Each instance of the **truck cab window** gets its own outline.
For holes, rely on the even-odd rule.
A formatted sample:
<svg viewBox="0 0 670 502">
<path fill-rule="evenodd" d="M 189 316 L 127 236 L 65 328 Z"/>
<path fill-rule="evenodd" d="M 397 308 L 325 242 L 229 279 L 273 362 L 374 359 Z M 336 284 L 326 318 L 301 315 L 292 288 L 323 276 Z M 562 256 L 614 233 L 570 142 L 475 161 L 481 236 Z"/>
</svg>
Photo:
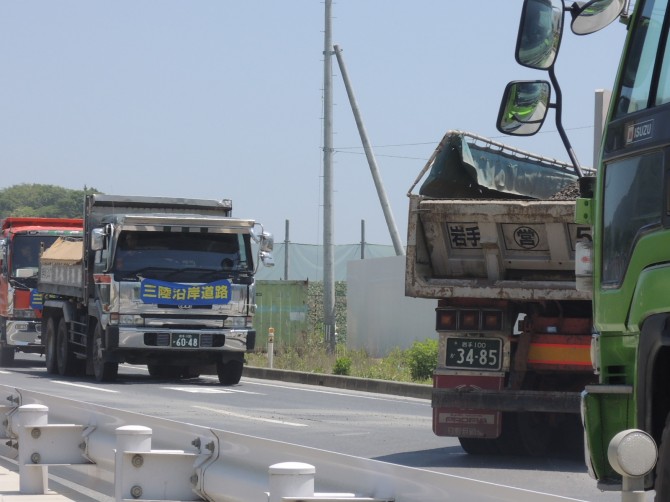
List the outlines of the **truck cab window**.
<svg viewBox="0 0 670 502">
<path fill-rule="evenodd" d="M 663 186 L 663 152 L 654 152 L 645 155 L 614 162 L 606 166 L 603 215 L 603 240 L 602 281 L 603 285 L 617 286 L 623 279 L 630 255 L 640 232 L 647 226 L 660 223 L 663 210 L 663 194 L 661 190 L 649 190 L 649 187 Z"/>
<path fill-rule="evenodd" d="M 649 101 L 654 71 L 654 65 L 661 41 L 661 37 L 668 0 L 647 0 L 636 26 L 634 35 L 626 55 L 626 59 L 621 76 L 621 83 L 618 95 L 615 113 L 617 117 L 645 109 L 650 105 Z M 666 89 L 667 79 L 662 77 L 659 90 L 659 98 L 665 103 L 670 97 L 670 89 Z M 664 72 L 669 71 L 665 67 Z"/>
</svg>

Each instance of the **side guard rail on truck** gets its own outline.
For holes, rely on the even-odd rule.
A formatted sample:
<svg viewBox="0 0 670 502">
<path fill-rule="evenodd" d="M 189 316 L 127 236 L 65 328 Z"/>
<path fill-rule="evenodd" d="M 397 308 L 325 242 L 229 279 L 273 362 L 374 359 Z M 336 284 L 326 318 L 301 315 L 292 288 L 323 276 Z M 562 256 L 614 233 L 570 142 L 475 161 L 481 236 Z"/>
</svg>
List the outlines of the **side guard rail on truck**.
<svg viewBox="0 0 670 502">
<path fill-rule="evenodd" d="M 262 502 L 301 500 L 328 501 L 332 500 L 420 502 L 449 499 L 474 501 L 546 502 L 566 500 L 562 497 L 477 481 L 470 479 L 345 455 L 163 419 L 75 401 L 8 386 L 0 386 L 0 419 L 4 425 L 0 455 L 18 459 L 21 493 L 45 493 L 49 465 L 63 478 L 80 485 L 93 486 L 99 492 L 118 501 L 133 500 L 192 500 Z"/>
</svg>

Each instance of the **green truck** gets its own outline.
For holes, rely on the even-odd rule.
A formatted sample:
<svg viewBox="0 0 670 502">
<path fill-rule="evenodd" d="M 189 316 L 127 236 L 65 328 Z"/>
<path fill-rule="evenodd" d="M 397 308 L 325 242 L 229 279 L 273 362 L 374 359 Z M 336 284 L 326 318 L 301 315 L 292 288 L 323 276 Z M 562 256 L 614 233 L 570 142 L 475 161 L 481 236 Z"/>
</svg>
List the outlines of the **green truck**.
<svg viewBox="0 0 670 502">
<path fill-rule="evenodd" d="M 636 500 L 643 500 L 645 490 L 656 490 L 656 501 L 670 501 L 670 160 L 670 6 L 667 0 L 638 0 L 630 10 L 627 0 L 594 0 L 566 6 L 563 0 L 524 0 L 515 56 L 520 65 L 547 72 L 550 80 L 516 81 L 507 85 L 498 117 L 498 130 L 513 135 L 533 135 L 540 129 L 549 108 L 555 108 L 557 128 L 574 164 L 579 166 L 561 123 L 561 95 L 554 69 L 566 12 L 572 15 L 572 32 L 582 36 L 603 28 L 619 17 L 627 26 L 628 32 L 600 146 L 600 160 L 595 177 L 582 176 L 575 212 L 576 223 L 592 226 L 592 237 L 584 239 L 576 253 L 576 274 L 592 293 L 594 333 L 591 350 L 592 363 L 599 382 L 585 386 L 581 403 L 589 471 L 601 488 L 636 493 Z M 556 97 L 552 104 L 550 90 L 554 89 Z"/>
</svg>

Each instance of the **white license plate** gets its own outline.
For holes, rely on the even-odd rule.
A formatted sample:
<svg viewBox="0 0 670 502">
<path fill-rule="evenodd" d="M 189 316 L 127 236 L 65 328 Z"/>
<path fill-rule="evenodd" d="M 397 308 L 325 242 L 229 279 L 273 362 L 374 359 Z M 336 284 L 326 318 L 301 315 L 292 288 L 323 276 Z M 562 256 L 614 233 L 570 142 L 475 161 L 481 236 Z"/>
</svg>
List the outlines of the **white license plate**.
<svg viewBox="0 0 670 502">
<path fill-rule="evenodd" d="M 177 348 L 200 348 L 200 334 L 188 334 L 178 333 L 176 334 L 172 334 L 171 341 L 171 346 Z"/>
</svg>

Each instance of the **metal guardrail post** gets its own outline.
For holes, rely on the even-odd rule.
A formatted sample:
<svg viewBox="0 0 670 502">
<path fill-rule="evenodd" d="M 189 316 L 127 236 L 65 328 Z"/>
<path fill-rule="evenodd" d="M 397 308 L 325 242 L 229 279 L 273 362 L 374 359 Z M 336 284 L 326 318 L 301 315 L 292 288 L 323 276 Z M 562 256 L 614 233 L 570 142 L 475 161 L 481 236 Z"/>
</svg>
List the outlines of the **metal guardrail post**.
<svg viewBox="0 0 670 502">
<path fill-rule="evenodd" d="M 48 407 L 37 404 L 20 406 L 17 418 L 19 422 L 18 432 L 19 454 L 19 491 L 23 494 L 47 494 L 48 479 L 47 466 L 39 465 L 41 460 L 35 444 L 40 434 L 40 427 L 48 425 Z"/>
<path fill-rule="evenodd" d="M 140 485 L 134 485 L 128 488 L 124 479 L 124 465 L 123 458 L 126 451 L 138 452 L 138 454 L 132 461 L 133 465 L 139 464 L 141 458 L 139 452 L 143 452 L 147 453 L 151 451 L 151 443 L 152 429 L 142 426 L 137 426 L 129 425 L 116 428 L 115 474 L 115 501 L 120 502 L 127 498 L 133 498 L 138 499 L 142 497 L 143 490 Z"/>
<path fill-rule="evenodd" d="M 283 462 L 269 466 L 269 483 L 270 491 L 269 502 L 281 502 L 286 496 L 297 497 L 314 497 L 314 487 L 315 467 L 309 464 L 298 462 Z"/>
</svg>

